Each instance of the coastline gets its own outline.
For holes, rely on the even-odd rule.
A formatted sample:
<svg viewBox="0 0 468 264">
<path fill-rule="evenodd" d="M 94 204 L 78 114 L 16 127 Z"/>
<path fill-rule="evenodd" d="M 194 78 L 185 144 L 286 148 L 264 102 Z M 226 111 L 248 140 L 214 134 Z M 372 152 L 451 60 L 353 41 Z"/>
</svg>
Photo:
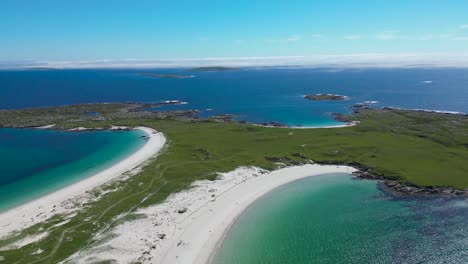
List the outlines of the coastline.
<svg viewBox="0 0 468 264">
<path fill-rule="evenodd" d="M 147 127 L 136 127 L 135 129 L 145 132 L 147 139 L 146 143 L 135 152 L 119 162 L 91 176 L 41 197 L 0 213 L 0 238 L 4 238 L 14 232 L 20 231 L 37 223 L 44 221 L 54 215 L 59 214 L 70 214 L 80 208 L 74 208 L 72 200 L 77 198 L 81 204 L 85 203 L 90 197 L 85 197 L 88 191 L 120 177 L 125 173 L 136 173 L 141 166 L 149 159 L 157 154 L 165 144 L 166 139 L 163 134 Z M 120 129 L 120 127 L 113 127 L 113 129 Z"/>
<path fill-rule="evenodd" d="M 332 128 L 336 128 L 351 127 L 356 125 L 360 123 L 357 121 L 351 121 L 349 122 L 340 122 L 344 124 L 342 124 L 323 126 L 286 126 L 288 125 L 281 126 L 267 125 L 252 123 L 248 123 L 254 126 L 264 127 L 269 128 L 277 128 L 296 129 L 315 129 Z"/>
<path fill-rule="evenodd" d="M 294 126 L 288 127 L 286 128 L 299 129 L 311 129 L 328 128 L 340 128 L 356 126 L 356 125 L 360 123 L 357 121 L 352 121 L 350 122 L 341 122 L 345 124 L 341 124 L 339 125 L 321 126 Z"/>
<path fill-rule="evenodd" d="M 135 212 L 145 217 L 123 223 L 111 230 L 110 239 L 104 236 L 95 238 L 102 242 L 94 247 L 74 254 L 67 260 L 76 263 L 85 263 L 98 260 L 115 260 L 119 263 L 126 263 L 139 260 L 143 263 L 209 263 L 230 227 L 242 213 L 249 206 L 262 196 L 282 185 L 304 178 L 333 173 L 346 173 L 350 174 L 357 169 L 347 166 L 309 164 L 298 166 L 288 167 L 273 171 L 267 171 L 254 167 L 241 167 L 227 173 L 222 173 L 218 179 L 214 181 L 203 180 L 194 183 L 186 190 L 170 195 L 167 200 L 162 203 Z"/>
<path fill-rule="evenodd" d="M 300 166 L 282 169 L 266 174 L 264 178 L 254 179 L 258 182 L 252 182 L 252 185 L 248 186 L 243 186 L 243 191 L 239 195 L 247 194 L 246 193 L 245 189 L 249 187 L 256 191 L 251 193 L 253 194 L 242 197 L 242 200 L 237 200 L 237 204 L 233 208 L 234 210 L 224 216 L 227 216 L 215 229 L 202 246 L 193 263 L 211 263 L 218 249 L 231 227 L 245 210 L 259 198 L 281 186 L 298 180 L 310 177 L 334 173 L 348 173 L 350 174 L 356 170 L 351 167 L 343 166 L 303 165 L 305 166 Z M 172 255 L 172 257 L 177 256 L 177 248 L 171 247 L 167 255 L 168 261 Z M 274 181 L 268 182 L 271 179 L 267 176 L 275 177 Z M 220 208 L 224 207 L 224 204 L 219 204 Z M 191 226 L 191 228 L 196 228 L 196 224 Z M 190 259 L 187 259 L 186 263 L 190 263 Z M 230 201 L 223 197 L 225 201 Z M 227 213 L 227 209 L 223 212 Z"/>
</svg>

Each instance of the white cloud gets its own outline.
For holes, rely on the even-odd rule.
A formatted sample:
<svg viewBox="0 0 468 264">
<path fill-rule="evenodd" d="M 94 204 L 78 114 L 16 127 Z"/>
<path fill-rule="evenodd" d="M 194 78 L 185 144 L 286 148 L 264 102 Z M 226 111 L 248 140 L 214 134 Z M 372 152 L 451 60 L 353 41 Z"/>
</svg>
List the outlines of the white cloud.
<svg viewBox="0 0 468 264">
<path fill-rule="evenodd" d="M 459 37 L 454 37 L 453 40 L 460 41 L 468 41 L 468 36 L 457 36 Z"/>
<path fill-rule="evenodd" d="M 439 34 L 438 37 L 441 38 L 449 38 L 453 35 L 451 34 Z"/>
<path fill-rule="evenodd" d="M 323 35 L 321 34 L 312 34 L 311 37 L 315 39 L 322 38 L 323 38 Z"/>
<path fill-rule="evenodd" d="M 211 66 L 216 65 L 238 67 L 266 67 L 270 66 L 287 67 L 302 67 L 313 68 L 326 67 L 343 69 L 350 68 L 410 68 L 433 67 L 459 67 L 468 68 L 468 53 L 399 53 L 395 54 L 375 53 L 365 53 L 361 54 L 333 55 L 298 56 L 278 57 L 250 57 L 228 58 L 212 58 L 178 59 L 142 60 L 131 59 L 127 60 L 74 61 L 46 61 L 0 62 L 0 69 L 14 68 L 47 67 L 70 69 L 75 68 L 168 68 L 188 67 Z"/>
<path fill-rule="evenodd" d="M 288 42 L 296 42 L 301 40 L 301 36 L 299 35 L 292 35 L 285 40 Z"/>
<path fill-rule="evenodd" d="M 420 40 L 424 40 L 424 41 L 436 39 L 445 39 L 449 38 L 453 36 L 452 34 L 428 34 L 430 35 L 425 35 L 420 38 Z"/>
<path fill-rule="evenodd" d="M 421 37 L 420 39 L 425 41 L 434 39 L 435 37 L 435 36 L 431 34 L 432 35 L 426 35 Z"/>
<path fill-rule="evenodd" d="M 468 24 L 462 24 L 464 25 L 460 25 L 459 28 L 462 29 L 468 29 Z"/>
<path fill-rule="evenodd" d="M 361 36 L 359 35 L 349 35 L 342 37 L 347 40 L 360 40 L 361 38 Z"/>
<path fill-rule="evenodd" d="M 382 40 L 394 40 L 399 38 L 398 32 L 396 31 L 385 31 L 378 33 L 376 36 L 377 39 Z"/>
<path fill-rule="evenodd" d="M 274 43 L 287 42 L 297 42 L 301 40 L 303 38 L 299 35 L 295 34 L 283 39 L 266 39 L 265 41 Z"/>
</svg>

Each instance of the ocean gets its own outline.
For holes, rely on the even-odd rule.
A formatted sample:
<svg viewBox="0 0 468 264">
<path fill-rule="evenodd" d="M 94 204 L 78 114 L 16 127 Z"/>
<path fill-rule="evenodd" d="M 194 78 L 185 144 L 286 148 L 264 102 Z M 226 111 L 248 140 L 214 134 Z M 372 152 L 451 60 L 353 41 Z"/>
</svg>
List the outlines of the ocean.
<svg viewBox="0 0 468 264">
<path fill-rule="evenodd" d="M 356 180 L 346 174 L 331 174 L 303 179 L 280 187 L 260 198 L 244 211 L 227 233 L 214 258 L 213 264 L 266 264 L 353 263 L 468 263 L 468 228 L 466 224 L 468 213 L 468 201 L 464 199 L 420 198 L 395 198 L 379 190 L 375 181 L 365 180 Z"/>
<path fill-rule="evenodd" d="M 0 71 L 0 109 L 14 109 L 30 107 L 41 107 L 83 103 L 104 102 L 158 102 L 164 100 L 179 100 L 188 102 L 188 105 L 172 106 L 154 110 L 183 109 L 198 109 L 201 117 L 219 114 L 234 114 L 238 120 L 260 123 L 267 122 L 278 122 L 294 126 L 324 126 L 340 124 L 333 120 L 330 114 L 334 112 L 350 113 L 349 107 L 356 103 L 367 101 L 378 101 L 375 107 L 391 106 L 405 108 L 468 112 L 468 69 L 369 69 L 361 70 L 270 68 L 250 68 L 237 71 L 211 72 L 192 72 L 182 69 L 102 70 L 30 70 Z M 303 98 L 304 94 L 329 93 L 345 95 L 351 99 L 344 101 L 310 101 Z M 195 78 L 175 79 L 146 77 L 142 73 L 153 73 L 195 75 Z"/>
<path fill-rule="evenodd" d="M 182 100 L 189 104 L 157 108 L 153 111 L 176 109 L 198 109 L 201 117 L 219 114 L 234 114 L 237 120 L 259 123 L 278 122 L 293 126 L 329 126 L 341 124 L 331 118 L 331 113 L 350 113 L 350 105 L 367 101 L 376 101 L 375 107 L 387 106 L 405 108 L 463 112 L 468 113 L 468 69 L 361 69 L 252 68 L 236 71 L 214 72 L 189 72 L 183 69 L 53 70 L 28 70 L 0 71 L 0 109 L 14 109 L 100 102 L 158 102 L 168 100 Z M 398 199 L 378 190 L 376 181 L 352 180 L 348 175 L 327 175 L 306 179 L 283 186 L 261 198 L 245 211 L 227 234 L 215 259 L 215 263 L 462 263 L 468 262 L 467 200 L 450 199 Z M 0 212 L 77 181 L 113 164 L 135 150 L 144 143 L 138 131 L 116 132 L 107 131 L 75 133 L 71 132 L 24 129 L 0 129 Z M 349 96 L 349 101 L 307 101 L 302 96 L 317 93 L 331 93 Z M 196 75 L 193 79 L 169 79 L 144 76 L 143 73 Z"/>
<path fill-rule="evenodd" d="M 94 174 L 112 165 L 126 157 L 145 144 L 145 139 L 139 138 L 145 133 L 141 131 L 101 131 L 71 132 L 35 129 L 15 129 L 5 128 L 0 130 L 0 212 L 24 203 L 64 187 Z"/>
</svg>

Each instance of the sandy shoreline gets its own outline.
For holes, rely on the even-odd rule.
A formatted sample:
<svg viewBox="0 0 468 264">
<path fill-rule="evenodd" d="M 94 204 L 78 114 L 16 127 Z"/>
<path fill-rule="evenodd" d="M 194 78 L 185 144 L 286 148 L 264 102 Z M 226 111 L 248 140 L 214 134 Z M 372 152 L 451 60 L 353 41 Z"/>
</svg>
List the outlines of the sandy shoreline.
<svg viewBox="0 0 468 264">
<path fill-rule="evenodd" d="M 147 134 L 147 142 L 138 150 L 120 162 L 94 175 L 49 194 L 4 212 L 0 214 L 0 238 L 6 236 L 12 232 L 21 230 L 37 223 L 45 220 L 58 213 L 65 214 L 70 213 L 78 208 L 72 208 L 71 198 L 75 198 L 79 201 L 80 196 L 87 196 L 85 192 L 119 177 L 125 173 L 131 173 L 150 158 L 155 156 L 162 148 L 166 140 L 163 134 L 146 127 L 138 127 L 134 129 L 139 129 Z M 82 197 L 85 202 L 88 197 Z"/>
<path fill-rule="evenodd" d="M 191 188 L 171 195 L 165 202 L 137 211 L 147 217 L 124 223 L 118 226 L 105 236 L 99 237 L 103 242 L 95 247 L 75 254 L 68 259 L 75 263 L 88 263 L 93 261 L 114 259 L 119 263 L 129 263 L 133 261 L 139 261 L 143 263 L 206 263 L 210 261 L 220 242 L 231 225 L 244 210 L 258 198 L 280 186 L 303 178 L 332 173 L 353 173 L 354 168 L 345 166 L 308 164 L 307 165 L 290 167 L 270 172 L 255 168 L 242 167 L 230 172 L 221 174 L 220 178 L 215 181 L 196 181 Z"/>
</svg>

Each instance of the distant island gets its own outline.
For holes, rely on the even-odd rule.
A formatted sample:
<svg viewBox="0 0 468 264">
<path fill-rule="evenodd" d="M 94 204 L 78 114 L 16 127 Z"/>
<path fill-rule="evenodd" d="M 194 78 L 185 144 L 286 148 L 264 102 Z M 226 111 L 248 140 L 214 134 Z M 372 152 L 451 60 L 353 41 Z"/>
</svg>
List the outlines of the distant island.
<svg viewBox="0 0 468 264">
<path fill-rule="evenodd" d="M 329 94 L 316 94 L 312 95 L 305 95 L 304 98 L 309 100 L 320 101 L 330 100 L 335 101 L 340 101 L 348 99 L 348 97 L 343 95 Z"/>
<path fill-rule="evenodd" d="M 204 71 L 208 72 L 221 71 L 232 71 L 239 70 L 239 68 L 229 67 L 212 66 L 210 67 L 200 67 L 192 68 L 189 70 L 194 71 Z"/>
<path fill-rule="evenodd" d="M 24 69 L 28 70 L 56 70 L 59 68 L 47 67 L 29 67 Z"/>
<path fill-rule="evenodd" d="M 196 76 L 191 75 L 187 75 L 171 74 L 161 74 L 147 73 L 143 73 L 141 74 L 148 77 L 161 78 L 178 79 L 192 78 Z"/>
</svg>

